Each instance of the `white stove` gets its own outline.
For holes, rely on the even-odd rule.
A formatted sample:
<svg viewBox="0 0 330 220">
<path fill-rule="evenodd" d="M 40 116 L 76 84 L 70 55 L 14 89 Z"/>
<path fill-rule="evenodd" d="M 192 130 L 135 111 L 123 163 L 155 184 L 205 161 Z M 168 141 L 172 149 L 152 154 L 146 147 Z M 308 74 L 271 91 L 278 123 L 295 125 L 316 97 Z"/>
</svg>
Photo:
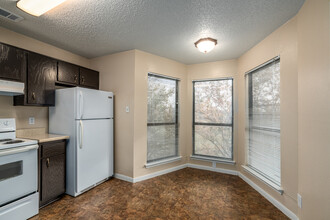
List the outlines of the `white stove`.
<svg viewBox="0 0 330 220">
<path fill-rule="evenodd" d="M 37 141 L 33 140 L 23 139 L 16 138 L 16 128 L 15 119 L 13 118 L 9 118 L 7 119 L 0 119 L 0 151 L 4 149 L 19 147 L 37 144 Z"/>
<path fill-rule="evenodd" d="M 16 138 L 16 130 L 15 119 L 0 119 L 0 196 L 0 220 L 9 219 L 27 219 L 37 214 L 39 209 L 39 194 L 37 191 L 37 184 L 38 175 L 37 164 L 37 152 L 38 146 L 37 141 Z"/>
<path fill-rule="evenodd" d="M 34 140 L 23 139 L 17 138 L 9 139 L 11 138 L 7 138 L 3 139 L 0 139 L 0 151 L 5 149 L 12 148 L 20 147 L 25 146 L 37 144 L 38 142 Z M 0 132 L 0 136 L 1 138 L 1 134 Z"/>
</svg>

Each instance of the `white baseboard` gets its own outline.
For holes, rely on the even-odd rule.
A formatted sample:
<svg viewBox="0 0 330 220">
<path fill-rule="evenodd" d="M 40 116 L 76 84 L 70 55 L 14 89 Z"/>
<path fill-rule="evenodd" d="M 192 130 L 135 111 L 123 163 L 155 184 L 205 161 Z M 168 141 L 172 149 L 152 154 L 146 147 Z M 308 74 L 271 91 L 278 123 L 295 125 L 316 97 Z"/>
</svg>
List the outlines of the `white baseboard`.
<svg viewBox="0 0 330 220">
<path fill-rule="evenodd" d="M 265 198 L 270 202 L 276 207 L 280 210 L 288 217 L 293 220 L 299 220 L 299 218 L 291 211 L 287 208 L 281 203 L 265 191 L 246 176 L 239 172 L 238 171 L 238 176 L 242 179 L 258 192 Z"/>
<path fill-rule="evenodd" d="M 128 177 L 128 176 L 116 173 L 114 174 L 114 178 L 115 178 L 125 181 L 133 183 L 133 178 L 132 177 Z"/>
<path fill-rule="evenodd" d="M 215 168 L 207 166 L 199 165 L 189 163 L 188 162 L 187 167 L 192 168 L 198 169 L 211 171 L 221 173 L 233 175 L 238 175 L 238 171 L 226 169 L 220 168 Z"/>
<path fill-rule="evenodd" d="M 265 191 L 251 180 L 240 172 L 233 170 L 226 169 L 220 168 L 214 168 L 212 167 L 188 163 L 182 165 L 149 174 L 142 176 L 134 178 L 130 177 L 120 174 L 115 174 L 114 177 L 119 179 L 125 181 L 133 183 L 139 182 L 159 176 L 179 170 L 187 167 L 192 168 L 211 171 L 226 174 L 239 176 L 242 179 L 253 188 L 258 192 L 270 202 L 281 211 L 288 217 L 293 220 L 299 220 L 299 218 L 291 211 Z"/>
<path fill-rule="evenodd" d="M 184 165 L 181 165 L 167 169 L 156 172 L 142 176 L 137 177 L 133 179 L 133 183 L 139 182 L 142 181 L 153 178 L 159 176 L 176 171 L 182 169 L 186 168 L 187 166 L 187 164 L 182 164 Z"/>
<path fill-rule="evenodd" d="M 114 174 L 114 177 L 121 180 L 133 183 L 140 182 L 149 179 L 159 176 L 176 171 L 182 169 L 186 168 L 187 166 L 187 164 L 182 164 L 184 165 L 181 165 L 167 169 L 156 172 L 142 176 L 141 176 L 134 178 L 123 175 L 118 173 Z"/>
</svg>

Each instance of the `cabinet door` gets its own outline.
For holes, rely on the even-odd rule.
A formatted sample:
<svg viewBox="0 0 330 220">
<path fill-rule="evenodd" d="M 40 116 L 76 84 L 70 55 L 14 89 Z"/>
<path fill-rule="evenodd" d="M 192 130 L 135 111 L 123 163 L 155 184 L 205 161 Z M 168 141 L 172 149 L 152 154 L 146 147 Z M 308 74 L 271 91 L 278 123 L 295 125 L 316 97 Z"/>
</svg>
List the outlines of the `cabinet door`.
<svg viewBox="0 0 330 220">
<path fill-rule="evenodd" d="M 59 61 L 58 64 L 58 68 L 57 81 L 74 85 L 78 85 L 79 73 L 79 67 L 73 64 L 68 63 L 61 61 Z"/>
<path fill-rule="evenodd" d="M 25 77 L 26 69 L 26 58 L 25 53 L 24 51 L 14 47 L 9 46 L 4 44 L 0 44 L 0 78 L 8 79 L 18 81 L 24 81 Z"/>
<path fill-rule="evenodd" d="M 79 84 L 83 87 L 93 88 L 95 89 L 99 89 L 99 72 L 92 70 L 84 68 L 80 68 L 80 80 Z"/>
<path fill-rule="evenodd" d="M 34 104 L 51 106 L 55 105 L 55 78 L 57 71 L 57 65 L 56 60 L 45 56 L 34 53 L 28 53 L 28 72 L 27 85 L 28 83 L 27 92 L 27 104 Z"/>
<path fill-rule="evenodd" d="M 42 159 L 41 162 L 41 196 L 40 201 L 41 199 L 40 205 L 43 205 L 52 200 L 65 193 L 65 154 L 61 154 L 59 155 Z"/>
</svg>

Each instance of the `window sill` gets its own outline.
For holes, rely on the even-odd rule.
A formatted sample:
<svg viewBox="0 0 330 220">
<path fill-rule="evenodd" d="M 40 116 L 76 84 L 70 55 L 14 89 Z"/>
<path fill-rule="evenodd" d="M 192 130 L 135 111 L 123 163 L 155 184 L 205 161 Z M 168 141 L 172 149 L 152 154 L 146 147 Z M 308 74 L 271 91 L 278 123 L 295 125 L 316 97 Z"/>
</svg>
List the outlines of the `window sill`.
<svg viewBox="0 0 330 220">
<path fill-rule="evenodd" d="M 213 162 L 225 164 L 229 164 L 232 165 L 236 164 L 236 162 L 231 160 L 227 160 L 214 158 L 204 156 L 192 155 L 189 157 L 194 160 L 199 160 Z"/>
<path fill-rule="evenodd" d="M 247 166 L 242 165 L 243 169 L 260 180 L 275 190 L 282 195 L 284 192 L 283 188 L 279 186 L 265 177 L 254 170 Z"/>
<path fill-rule="evenodd" d="M 182 156 L 178 156 L 170 158 L 169 158 L 153 162 L 149 163 L 148 162 L 145 166 L 145 168 L 149 168 L 165 164 L 171 163 L 176 161 L 180 161 L 182 158 Z"/>
</svg>

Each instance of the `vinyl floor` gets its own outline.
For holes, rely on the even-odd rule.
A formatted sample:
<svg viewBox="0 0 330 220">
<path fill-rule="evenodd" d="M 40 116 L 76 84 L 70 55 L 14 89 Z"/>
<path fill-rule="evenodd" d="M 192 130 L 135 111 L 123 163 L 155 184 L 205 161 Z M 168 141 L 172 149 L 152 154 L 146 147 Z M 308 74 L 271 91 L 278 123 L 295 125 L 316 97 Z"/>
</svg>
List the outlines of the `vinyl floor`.
<svg viewBox="0 0 330 220">
<path fill-rule="evenodd" d="M 41 209 L 39 214 L 31 219 L 35 220 L 46 219 L 89 219 L 93 220 L 104 219 L 252 219 L 288 219 L 285 215 L 263 197 L 246 183 L 238 177 L 230 175 L 189 168 L 186 168 L 181 170 L 157 177 L 141 182 L 132 184 L 118 179 L 112 179 L 75 198 L 66 195 L 61 199 Z"/>
</svg>

